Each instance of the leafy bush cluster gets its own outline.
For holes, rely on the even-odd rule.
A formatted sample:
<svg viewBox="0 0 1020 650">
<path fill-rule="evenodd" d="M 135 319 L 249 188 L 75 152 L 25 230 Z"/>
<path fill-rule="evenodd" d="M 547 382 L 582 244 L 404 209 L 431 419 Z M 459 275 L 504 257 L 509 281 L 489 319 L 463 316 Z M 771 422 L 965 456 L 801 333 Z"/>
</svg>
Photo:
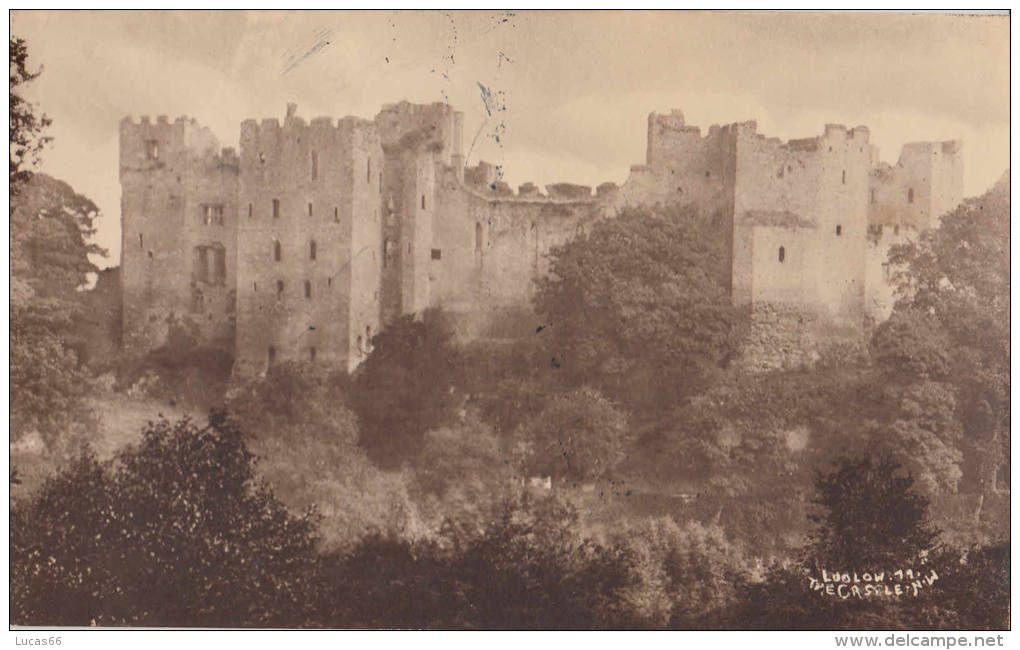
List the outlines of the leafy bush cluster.
<svg viewBox="0 0 1020 650">
<path fill-rule="evenodd" d="M 1003 545 L 971 549 L 963 562 L 958 552 L 935 547 L 926 520 L 926 502 L 892 462 L 848 460 L 818 480 L 818 500 L 826 511 L 802 566 L 832 566 L 851 561 L 903 562 L 915 557 L 917 545 L 933 549 L 929 559 L 942 575 L 941 595 L 907 600 L 833 604 L 809 593 L 799 565 L 775 568 L 764 580 L 756 579 L 743 551 L 726 541 L 719 529 L 661 520 L 619 532 L 603 543 L 577 535 L 577 512 L 554 498 L 523 495 L 505 502 L 477 528 L 452 520 L 438 536 L 417 540 L 369 533 L 344 550 L 320 545 L 316 513 L 293 514 L 257 476 L 255 460 L 237 423 L 216 412 L 203 427 L 188 421 L 150 423 L 139 444 L 102 463 L 86 453 L 48 482 L 36 497 L 13 504 L 11 534 L 12 622 L 17 624 L 186 626 L 495 629 L 537 629 L 907 626 L 966 628 L 1002 627 L 1008 619 L 1008 551 Z M 839 541 L 849 534 L 858 543 L 850 548 Z"/>
</svg>

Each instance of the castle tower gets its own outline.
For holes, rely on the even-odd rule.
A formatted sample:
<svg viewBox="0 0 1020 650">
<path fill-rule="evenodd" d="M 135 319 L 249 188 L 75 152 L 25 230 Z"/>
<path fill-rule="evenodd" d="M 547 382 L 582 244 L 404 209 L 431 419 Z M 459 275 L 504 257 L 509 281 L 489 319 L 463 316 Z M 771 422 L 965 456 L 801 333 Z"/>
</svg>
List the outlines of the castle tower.
<svg viewBox="0 0 1020 650">
<path fill-rule="evenodd" d="M 254 374 L 279 361 L 304 361 L 352 370 L 367 355 L 372 337 L 378 332 L 380 303 L 382 151 L 374 124 L 355 118 L 315 118 L 310 125 L 295 115 L 292 105 L 282 127 L 276 119 L 246 120 L 241 127 L 241 169 L 239 193 L 238 264 L 238 331 L 235 359 L 235 373 Z"/>
<path fill-rule="evenodd" d="M 401 315 L 419 313 L 431 304 L 429 266 L 435 254 L 431 248 L 437 196 L 437 180 L 443 169 L 453 169 L 458 178 L 463 179 L 464 158 L 462 151 L 463 114 L 442 103 L 423 105 L 402 102 L 384 106 L 375 119 L 385 159 L 383 190 L 383 228 L 382 311 L 384 324 Z"/>
<path fill-rule="evenodd" d="M 237 158 L 232 149 L 219 150 L 218 142 L 210 131 L 183 117 L 170 124 L 164 115 L 153 124 L 145 116 L 137 123 L 127 117 L 120 123 L 120 160 L 122 248 L 123 346 L 130 353 L 142 353 L 162 345 L 175 327 L 204 344 L 233 345 L 236 217 Z"/>
<path fill-rule="evenodd" d="M 888 254 L 892 246 L 913 241 L 926 229 L 938 227 L 942 216 L 957 207 L 963 200 L 963 165 L 960 140 L 938 142 L 918 142 L 905 145 L 895 166 L 883 164 L 872 169 L 869 181 L 869 199 L 868 210 L 869 232 L 867 255 L 867 311 L 871 321 L 880 322 L 890 315 L 895 297 L 892 282 L 894 273 L 889 267 Z"/>
</svg>

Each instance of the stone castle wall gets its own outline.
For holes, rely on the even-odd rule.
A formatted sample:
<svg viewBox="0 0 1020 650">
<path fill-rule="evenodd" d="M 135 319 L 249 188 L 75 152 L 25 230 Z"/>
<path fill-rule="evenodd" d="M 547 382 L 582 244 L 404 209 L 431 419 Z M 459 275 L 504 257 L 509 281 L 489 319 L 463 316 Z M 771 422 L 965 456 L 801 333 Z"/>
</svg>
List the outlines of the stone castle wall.
<svg viewBox="0 0 1020 650">
<path fill-rule="evenodd" d="M 259 370 L 272 360 L 308 361 L 341 367 L 353 365 L 364 354 L 366 333 L 377 332 L 380 281 L 378 268 L 381 195 L 378 176 L 382 169 L 382 152 L 374 125 L 364 120 L 319 118 L 309 124 L 291 115 L 282 126 L 275 120 L 242 123 L 240 200 L 243 214 L 238 232 L 238 330 L 235 361 L 241 372 Z"/>
<path fill-rule="evenodd" d="M 289 106 L 286 119 L 242 122 L 239 155 L 220 149 L 212 135 L 189 120 L 121 124 L 124 346 L 139 352 L 165 341 L 170 323 L 183 319 L 204 340 L 226 340 L 235 347 L 235 373 L 252 374 L 279 360 L 305 361 L 353 370 L 369 353 L 372 337 L 395 318 L 438 306 L 453 315 L 463 338 L 504 338 L 524 335 L 535 326 L 531 305 L 535 279 L 548 273 L 548 252 L 597 220 L 633 205 L 692 204 L 720 215 L 729 258 L 730 292 L 735 305 L 750 306 L 749 364 L 757 369 L 812 360 L 828 343 L 857 337 L 892 308 L 891 270 L 884 261 L 890 246 L 914 236 L 963 199 L 959 142 L 907 144 L 896 166 L 879 165 L 867 128 L 827 125 L 821 136 L 786 142 L 760 135 L 754 122 L 711 127 L 706 134 L 685 124 L 682 112 L 649 115 L 647 156 L 620 188 L 608 182 L 596 188 L 560 183 L 540 188 L 529 182 L 512 191 L 492 164 L 464 168 L 461 113 L 444 104 L 418 105 L 403 102 L 385 106 L 373 120 L 317 118 L 306 124 Z"/>
<path fill-rule="evenodd" d="M 203 341 L 230 344 L 234 327 L 235 254 L 237 221 L 236 208 L 238 160 L 232 149 L 221 150 L 214 136 L 191 120 L 180 118 L 171 123 L 162 115 L 154 124 L 144 117 L 138 124 L 127 118 L 120 124 L 120 177 L 122 188 L 122 245 L 123 347 L 130 352 L 143 352 L 163 345 L 174 326 Z"/>
</svg>

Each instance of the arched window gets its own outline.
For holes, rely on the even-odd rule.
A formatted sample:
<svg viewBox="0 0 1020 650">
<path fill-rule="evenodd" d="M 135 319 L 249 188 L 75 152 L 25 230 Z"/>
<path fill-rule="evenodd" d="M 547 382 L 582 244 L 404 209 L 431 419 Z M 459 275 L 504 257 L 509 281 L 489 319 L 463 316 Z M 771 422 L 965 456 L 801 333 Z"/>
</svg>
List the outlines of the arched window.
<svg viewBox="0 0 1020 650">
<path fill-rule="evenodd" d="M 281 244 L 278 240 L 274 240 L 273 248 L 273 252 L 274 260 L 278 262 L 282 260 L 282 248 Z"/>
<path fill-rule="evenodd" d="M 785 247 L 781 246 L 780 246 L 778 250 L 778 261 L 781 263 L 785 261 Z"/>
</svg>

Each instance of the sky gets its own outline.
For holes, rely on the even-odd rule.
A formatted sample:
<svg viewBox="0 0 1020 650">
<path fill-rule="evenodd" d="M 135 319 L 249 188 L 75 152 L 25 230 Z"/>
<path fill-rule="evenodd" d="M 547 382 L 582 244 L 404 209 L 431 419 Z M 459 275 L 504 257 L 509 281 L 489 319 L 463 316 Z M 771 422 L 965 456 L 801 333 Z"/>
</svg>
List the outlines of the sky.
<svg viewBox="0 0 1020 650">
<path fill-rule="evenodd" d="M 981 194 L 1009 167 L 1009 17 L 925 14 L 711 12 L 443 12 L 409 11 L 351 12 L 137 12 L 14 11 L 10 33 L 27 41 L 30 68 L 43 66 L 43 74 L 29 85 L 25 95 L 52 119 L 53 145 L 45 152 L 40 170 L 66 181 L 101 207 L 96 241 L 110 252 L 102 267 L 119 262 L 118 122 L 125 116 L 188 116 L 211 128 L 223 145 L 236 147 L 243 118 L 284 117 L 287 102 L 297 103 L 300 117 L 373 117 L 385 103 L 446 101 L 465 114 L 464 147 L 468 165 L 484 160 L 500 165 L 510 186 L 523 184 L 625 182 L 631 165 L 644 163 L 648 113 L 683 109 L 687 123 L 700 127 L 756 119 L 759 132 L 785 140 L 820 135 L 826 123 L 867 126 L 884 162 L 895 163 L 904 142 L 963 139 L 965 194 Z M 498 110 L 487 109 L 482 87 L 492 92 Z"/>
</svg>

